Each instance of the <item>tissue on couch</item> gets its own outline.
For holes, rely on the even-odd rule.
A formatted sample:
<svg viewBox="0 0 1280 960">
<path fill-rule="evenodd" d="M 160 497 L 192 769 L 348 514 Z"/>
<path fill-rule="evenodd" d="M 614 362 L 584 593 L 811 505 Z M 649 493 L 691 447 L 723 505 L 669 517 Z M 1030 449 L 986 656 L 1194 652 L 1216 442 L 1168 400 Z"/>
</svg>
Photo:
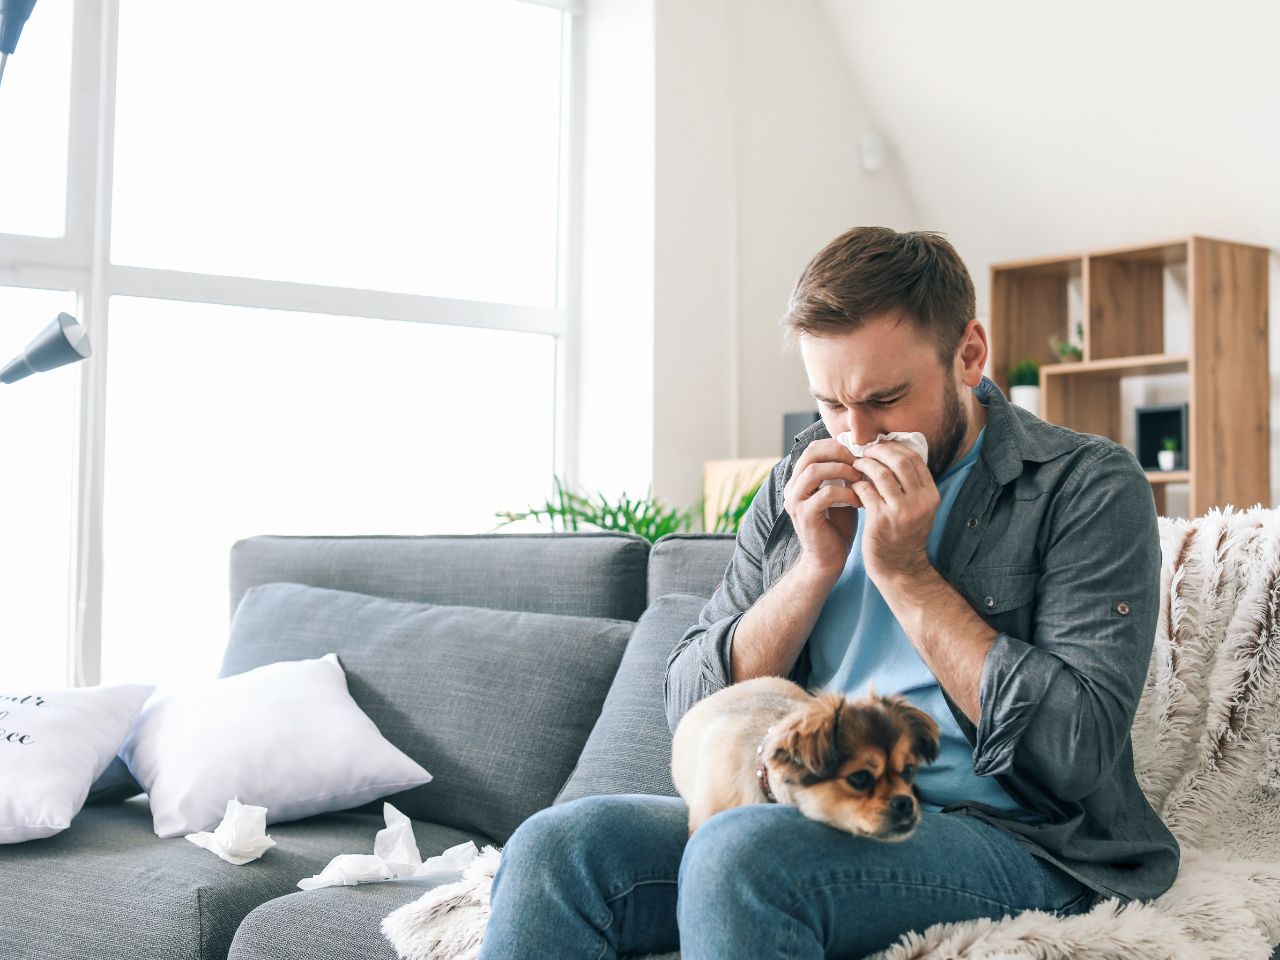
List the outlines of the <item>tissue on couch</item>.
<svg viewBox="0 0 1280 960">
<path fill-rule="evenodd" d="M 373 854 L 342 854 L 334 857 L 320 874 L 298 881 L 297 886 L 305 891 L 327 886 L 349 885 L 410 877 L 427 877 L 461 872 L 473 861 L 479 852 L 472 840 L 448 848 L 440 855 L 423 862 L 417 845 L 410 818 L 384 800 L 384 818 L 386 826 L 375 835 Z"/>
<path fill-rule="evenodd" d="M 212 832 L 199 832 L 187 834 L 186 839 L 214 853 L 231 864 L 242 865 L 260 857 L 266 850 L 275 845 L 275 841 L 265 833 L 267 807 L 240 803 L 237 797 L 228 801 L 224 818 Z"/>
</svg>

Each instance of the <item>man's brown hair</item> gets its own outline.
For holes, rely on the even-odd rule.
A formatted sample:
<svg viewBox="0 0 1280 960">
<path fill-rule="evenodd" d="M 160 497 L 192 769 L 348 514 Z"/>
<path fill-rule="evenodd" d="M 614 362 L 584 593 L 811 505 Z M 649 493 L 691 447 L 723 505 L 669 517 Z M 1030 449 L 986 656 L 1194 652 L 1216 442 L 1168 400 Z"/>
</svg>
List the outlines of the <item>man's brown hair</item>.
<svg viewBox="0 0 1280 960">
<path fill-rule="evenodd" d="M 782 321 L 788 346 L 794 343 L 800 334 L 827 336 L 847 333 L 879 315 L 899 313 L 934 343 L 941 365 L 950 367 L 964 330 L 976 313 L 974 284 L 958 253 L 938 232 L 898 232 L 885 227 L 854 227 L 827 244 L 804 269 L 791 294 L 788 310 Z"/>
</svg>

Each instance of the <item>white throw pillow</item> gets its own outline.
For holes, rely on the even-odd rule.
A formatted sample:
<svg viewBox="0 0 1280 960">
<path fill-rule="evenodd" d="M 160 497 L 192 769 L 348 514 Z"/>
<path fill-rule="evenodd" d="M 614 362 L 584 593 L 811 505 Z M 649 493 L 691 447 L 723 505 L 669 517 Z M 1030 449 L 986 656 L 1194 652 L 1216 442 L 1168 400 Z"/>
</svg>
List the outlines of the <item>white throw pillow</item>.
<svg viewBox="0 0 1280 960">
<path fill-rule="evenodd" d="M 83 805 L 90 788 L 114 758 L 144 703 L 155 689 L 150 685 L 127 684 L 27 691 L 0 690 L 0 843 L 14 843 L 51 836 L 67 828 Z"/>
<path fill-rule="evenodd" d="M 429 782 L 433 775 L 384 738 L 376 726 L 349 695 L 345 673 L 334 653 L 316 659 L 278 662 L 217 680 L 163 686 L 149 698 L 119 754 L 149 796 L 155 834 L 162 839 L 211 830 L 220 822 L 230 799 L 267 808 L 267 824 L 349 808 Z"/>
</svg>

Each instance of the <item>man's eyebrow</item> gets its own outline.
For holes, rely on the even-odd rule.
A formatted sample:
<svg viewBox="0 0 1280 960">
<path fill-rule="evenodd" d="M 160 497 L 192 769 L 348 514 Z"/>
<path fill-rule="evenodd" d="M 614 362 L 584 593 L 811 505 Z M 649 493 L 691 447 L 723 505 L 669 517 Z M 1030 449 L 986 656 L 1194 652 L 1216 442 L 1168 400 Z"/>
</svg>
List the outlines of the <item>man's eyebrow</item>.
<svg viewBox="0 0 1280 960">
<path fill-rule="evenodd" d="M 858 403 L 864 403 L 895 395 L 906 390 L 911 385 L 908 381 L 893 386 L 872 392 L 861 401 L 854 401 Z M 817 401 L 838 406 L 838 401 L 811 390 L 811 394 Z"/>
</svg>

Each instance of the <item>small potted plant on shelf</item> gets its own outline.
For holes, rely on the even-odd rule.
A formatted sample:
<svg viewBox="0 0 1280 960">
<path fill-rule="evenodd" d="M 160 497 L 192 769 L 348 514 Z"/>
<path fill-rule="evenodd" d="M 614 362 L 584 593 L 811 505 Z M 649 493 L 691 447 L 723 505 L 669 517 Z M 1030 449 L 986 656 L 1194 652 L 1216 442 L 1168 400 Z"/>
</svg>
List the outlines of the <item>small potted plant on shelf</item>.
<svg viewBox="0 0 1280 960">
<path fill-rule="evenodd" d="M 1067 362 L 1081 361 L 1083 355 L 1081 347 L 1068 340 L 1061 340 L 1056 337 L 1049 337 L 1050 347 L 1062 362 Z M 1077 341 L 1083 342 L 1083 322 L 1077 321 L 1074 327 Z"/>
<path fill-rule="evenodd" d="M 1157 452 L 1157 459 L 1160 470 L 1169 472 L 1175 468 L 1179 447 L 1177 438 L 1169 436 L 1163 438 L 1161 450 Z"/>
<path fill-rule="evenodd" d="M 1039 362 L 1025 358 L 1009 370 L 1010 393 L 1010 401 L 1038 416 L 1040 407 Z"/>
</svg>

